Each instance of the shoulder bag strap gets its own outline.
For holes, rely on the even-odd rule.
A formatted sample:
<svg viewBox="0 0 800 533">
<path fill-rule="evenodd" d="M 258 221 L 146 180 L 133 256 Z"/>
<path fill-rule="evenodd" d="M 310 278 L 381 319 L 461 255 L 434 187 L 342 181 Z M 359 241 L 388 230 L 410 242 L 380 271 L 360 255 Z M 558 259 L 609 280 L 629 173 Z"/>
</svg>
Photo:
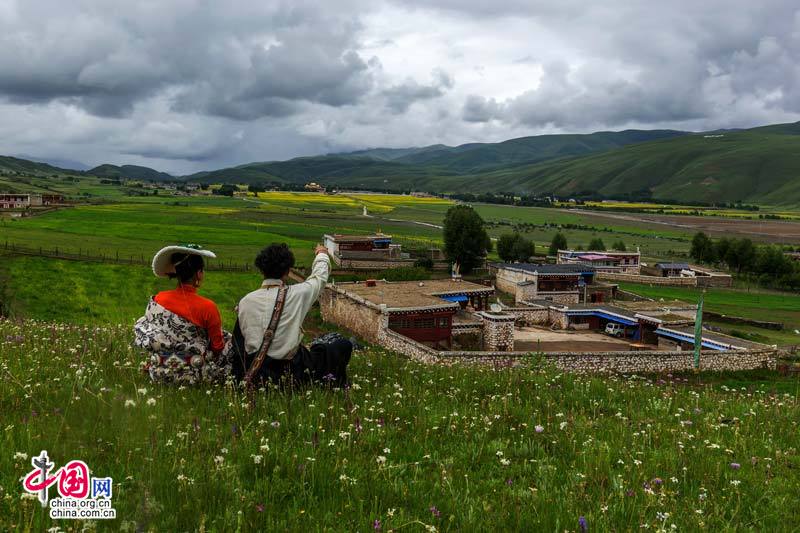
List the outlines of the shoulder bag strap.
<svg viewBox="0 0 800 533">
<path fill-rule="evenodd" d="M 269 324 L 265 331 L 261 347 L 256 357 L 245 375 L 244 380 L 247 385 L 251 385 L 256 375 L 261 368 L 267 356 L 267 353 L 272 342 L 280 320 L 285 301 L 288 288 L 285 286 L 280 286 Z"/>
</svg>

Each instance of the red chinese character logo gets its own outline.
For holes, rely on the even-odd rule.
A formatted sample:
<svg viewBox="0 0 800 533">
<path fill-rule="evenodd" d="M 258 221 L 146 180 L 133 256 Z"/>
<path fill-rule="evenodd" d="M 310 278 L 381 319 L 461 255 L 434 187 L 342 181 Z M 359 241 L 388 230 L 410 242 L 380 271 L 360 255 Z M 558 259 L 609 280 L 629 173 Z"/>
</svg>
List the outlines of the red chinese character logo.
<svg viewBox="0 0 800 533">
<path fill-rule="evenodd" d="M 89 491 L 89 474 L 87 465 L 82 461 L 74 459 L 61 468 L 58 488 L 59 494 L 63 497 L 70 497 L 80 499 L 87 498 Z"/>
<path fill-rule="evenodd" d="M 48 475 L 55 465 L 49 461 L 46 451 L 42 451 L 40 455 L 32 459 L 33 470 L 24 478 L 23 485 L 26 491 L 37 495 L 43 507 L 47 505 L 49 498 L 49 487 L 58 481 L 58 492 L 63 497 L 82 499 L 87 497 L 89 493 L 90 481 L 88 467 L 83 461 L 77 460 L 71 461 L 54 472 L 52 476 Z"/>
</svg>

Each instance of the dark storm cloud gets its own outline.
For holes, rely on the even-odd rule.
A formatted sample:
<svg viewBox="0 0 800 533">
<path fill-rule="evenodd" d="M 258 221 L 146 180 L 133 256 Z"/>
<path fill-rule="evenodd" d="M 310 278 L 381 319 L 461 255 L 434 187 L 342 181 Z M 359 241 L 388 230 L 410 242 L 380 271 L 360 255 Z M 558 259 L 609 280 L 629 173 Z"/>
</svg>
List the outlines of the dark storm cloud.
<svg viewBox="0 0 800 533">
<path fill-rule="evenodd" d="M 96 0 L 0 0 L 0 152 L 101 162 L 148 164 L 173 172 L 382 145 L 401 146 L 502 140 L 525 135 L 634 127 L 704 130 L 800 120 L 800 4 L 787 1 L 720 0 L 655 2 L 648 0 L 589 2 L 582 0 L 508 0 L 494 3 L 481 0 L 241 0 L 139 0 L 131 2 Z"/>
<path fill-rule="evenodd" d="M 13 102 L 28 103 L 62 100 L 100 116 L 122 116 L 141 100 L 168 92 L 174 94 L 176 109 L 251 120 L 260 116 L 284 116 L 295 112 L 297 103 L 313 102 L 336 106 L 354 103 L 373 87 L 368 62 L 359 55 L 354 37 L 358 28 L 357 18 L 318 2 L 251 2 L 199 3 L 186 1 L 117 3 L 112 10 L 107 2 L 95 1 L 71 2 L 32 0 L 16 4 L 12 15 L 0 18 L 0 92 Z"/>
<path fill-rule="evenodd" d="M 390 87 L 383 91 L 387 106 L 394 114 L 404 113 L 414 103 L 421 100 L 426 100 L 436 98 L 444 95 L 447 90 L 452 88 L 454 83 L 453 78 L 445 72 L 441 70 L 436 70 L 433 74 L 433 80 L 431 84 L 427 85 L 420 84 L 416 81 L 412 79 L 407 80 L 401 84 Z"/>
<path fill-rule="evenodd" d="M 761 108 L 800 113 L 800 6 L 795 2 L 645 2 L 591 3 L 577 10 L 578 3 L 508 2 L 487 10 L 486 3 L 468 0 L 427 2 L 422 0 L 415 4 L 455 13 L 462 17 L 526 17 L 559 40 L 549 45 L 564 52 L 563 60 L 555 59 L 542 65 L 543 75 L 536 85 L 494 105 L 486 95 L 474 94 L 465 99 L 461 112 L 465 121 L 485 122 L 493 119 L 536 127 L 549 126 L 558 128 L 613 127 L 634 122 L 644 124 L 675 122 L 730 120 L 734 114 L 744 116 Z M 538 27 L 533 27 L 530 35 L 535 36 Z M 732 115 L 719 117 L 724 110 Z"/>
</svg>

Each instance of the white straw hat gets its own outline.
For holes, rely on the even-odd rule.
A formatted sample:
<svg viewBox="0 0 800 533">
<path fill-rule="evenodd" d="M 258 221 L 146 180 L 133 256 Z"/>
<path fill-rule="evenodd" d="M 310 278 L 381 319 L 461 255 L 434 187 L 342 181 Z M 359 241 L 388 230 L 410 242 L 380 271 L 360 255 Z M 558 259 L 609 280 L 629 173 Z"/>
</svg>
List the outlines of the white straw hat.
<svg viewBox="0 0 800 533">
<path fill-rule="evenodd" d="M 181 245 L 173 245 L 165 247 L 158 251 L 155 255 L 152 262 L 152 269 L 155 275 L 159 277 L 168 277 L 170 273 L 175 273 L 175 268 L 171 260 L 173 253 L 183 253 L 187 254 L 198 255 L 209 258 L 216 258 L 215 254 L 209 250 L 205 250 L 197 244 L 183 244 Z"/>
</svg>

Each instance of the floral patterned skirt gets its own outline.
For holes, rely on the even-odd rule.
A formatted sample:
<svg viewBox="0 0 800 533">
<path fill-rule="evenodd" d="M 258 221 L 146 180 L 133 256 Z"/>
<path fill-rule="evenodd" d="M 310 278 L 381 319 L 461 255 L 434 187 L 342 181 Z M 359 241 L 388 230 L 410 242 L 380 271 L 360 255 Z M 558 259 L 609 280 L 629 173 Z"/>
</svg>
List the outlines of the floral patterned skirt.
<svg viewBox="0 0 800 533">
<path fill-rule="evenodd" d="M 147 352 L 147 359 L 142 366 L 153 382 L 182 384 L 221 383 L 229 379 L 231 372 L 231 335 L 224 331 L 225 347 L 219 355 L 208 349 L 209 343 L 206 331 L 182 317 L 168 310 L 151 299 L 144 315 L 134 325 L 134 344 Z"/>
</svg>

